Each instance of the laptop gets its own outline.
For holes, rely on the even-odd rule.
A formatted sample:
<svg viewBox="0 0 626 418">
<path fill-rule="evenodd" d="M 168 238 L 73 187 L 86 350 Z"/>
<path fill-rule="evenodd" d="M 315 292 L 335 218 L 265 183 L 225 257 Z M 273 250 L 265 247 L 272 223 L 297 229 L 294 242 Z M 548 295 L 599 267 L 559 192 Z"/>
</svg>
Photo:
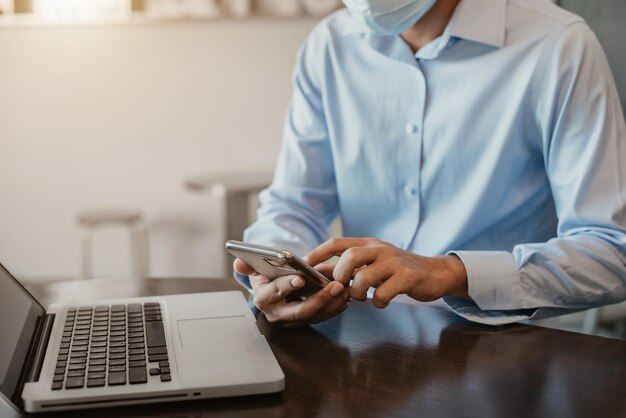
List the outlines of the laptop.
<svg viewBox="0 0 626 418">
<path fill-rule="evenodd" d="M 284 389 L 284 375 L 264 337 L 260 334 L 254 317 L 242 293 L 237 291 L 106 300 L 71 305 L 53 304 L 46 309 L 0 264 L 0 416 L 30 412 L 53 411 L 257 394 L 278 392 Z"/>
</svg>

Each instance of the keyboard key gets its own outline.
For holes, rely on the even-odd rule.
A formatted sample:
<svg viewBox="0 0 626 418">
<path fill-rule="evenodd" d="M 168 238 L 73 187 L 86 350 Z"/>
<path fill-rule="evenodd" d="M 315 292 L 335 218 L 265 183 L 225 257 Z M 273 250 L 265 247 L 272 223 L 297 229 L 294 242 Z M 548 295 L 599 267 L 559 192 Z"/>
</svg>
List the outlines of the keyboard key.
<svg viewBox="0 0 626 418">
<path fill-rule="evenodd" d="M 59 390 L 63 388 L 63 382 L 62 380 L 60 381 L 54 381 L 51 388 L 53 390 Z"/>
<path fill-rule="evenodd" d="M 106 364 L 106 360 L 104 359 L 95 359 L 89 361 L 89 365 L 90 367 L 95 366 L 101 366 Z"/>
<path fill-rule="evenodd" d="M 87 387 L 100 387 L 105 385 L 105 380 L 104 378 L 101 378 L 97 379 L 91 379 L 87 380 Z"/>
<path fill-rule="evenodd" d="M 135 367 L 129 369 L 129 380 L 130 384 L 145 383 L 147 382 L 147 378 L 146 369 L 145 367 Z"/>
<path fill-rule="evenodd" d="M 159 363 L 159 367 L 163 368 L 164 367 L 169 367 L 169 362 L 167 361 L 160 361 Z"/>
<path fill-rule="evenodd" d="M 65 368 L 67 364 L 66 365 L 66 361 L 57 361 L 56 366 L 54 367 L 59 368 Z"/>
<path fill-rule="evenodd" d="M 163 354 L 167 354 L 167 350 L 166 347 L 158 347 L 156 348 L 149 348 L 148 350 L 148 354 L 150 355 Z"/>
<path fill-rule="evenodd" d="M 70 358 L 69 362 L 71 365 L 78 364 L 82 364 L 86 363 L 86 357 L 72 357 L 74 358 Z"/>
<path fill-rule="evenodd" d="M 88 357 L 91 359 L 104 359 L 106 356 L 106 354 L 104 353 L 93 353 Z"/>
<path fill-rule="evenodd" d="M 107 306 L 96 306 L 95 308 L 95 312 L 107 312 L 109 311 L 109 307 Z"/>
<path fill-rule="evenodd" d="M 89 372 L 87 376 L 88 380 L 95 379 L 103 379 L 106 377 L 104 372 Z"/>
<path fill-rule="evenodd" d="M 131 343 L 128 345 L 129 349 L 131 349 L 144 348 L 144 344 L 142 343 Z"/>
<path fill-rule="evenodd" d="M 65 372 L 65 368 L 63 367 L 59 368 L 56 368 L 55 371 L 54 375 L 55 374 L 64 374 Z"/>
<path fill-rule="evenodd" d="M 102 372 L 106 371 L 106 367 L 103 365 L 99 365 L 101 366 L 90 366 L 88 370 L 89 373 L 96 372 Z"/>
<path fill-rule="evenodd" d="M 110 347 L 123 347 L 127 344 L 125 342 L 121 341 L 117 342 L 114 342 L 110 343 Z"/>
<path fill-rule="evenodd" d="M 86 364 L 84 363 L 80 364 L 70 364 L 68 368 L 68 370 L 72 371 L 73 370 L 83 370 L 86 368 Z"/>
<path fill-rule="evenodd" d="M 127 311 L 130 313 L 142 312 L 142 308 L 141 304 L 137 303 L 132 303 L 134 304 L 129 304 L 128 307 Z"/>
<path fill-rule="evenodd" d="M 168 367 L 162 367 L 161 369 L 161 373 L 164 374 L 170 374 L 170 368 Z"/>
<path fill-rule="evenodd" d="M 126 360 L 124 359 L 113 359 L 115 360 L 110 360 L 109 363 L 110 366 L 115 366 L 124 365 L 126 364 Z"/>
<path fill-rule="evenodd" d="M 158 368 L 151 368 L 149 372 L 149 374 L 153 376 L 155 375 L 159 375 L 161 374 L 161 370 Z"/>
<path fill-rule="evenodd" d="M 162 322 L 158 321 L 153 322 L 149 322 L 145 323 L 146 331 L 147 344 L 149 348 L 158 347 L 163 347 L 166 345 L 164 331 Z"/>
<path fill-rule="evenodd" d="M 85 375 L 85 371 L 84 369 L 82 370 L 72 370 L 67 372 L 68 380 L 72 377 L 78 377 L 83 376 Z"/>
<path fill-rule="evenodd" d="M 168 360 L 168 356 L 165 354 L 161 354 L 159 355 L 153 355 L 148 357 L 149 362 L 157 362 L 164 361 Z"/>
<path fill-rule="evenodd" d="M 126 383 L 126 373 L 124 372 L 112 372 L 114 373 L 109 373 L 108 378 L 108 383 L 110 386 L 127 384 Z"/>
<path fill-rule="evenodd" d="M 125 347 L 112 347 L 114 348 L 110 348 L 109 351 L 111 353 L 125 353 L 126 351 Z"/>
<path fill-rule="evenodd" d="M 129 367 L 131 368 L 136 367 L 146 367 L 146 362 L 144 361 L 130 361 L 129 363 Z"/>
<path fill-rule="evenodd" d="M 144 361 L 145 359 L 145 355 L 143 354 L 132 354 L 134 355 L 129 355 L 129 361 Z"/>
<path fill-rule="evenodd" d="M 84 377 L 70 377 L 66 380 L 65 387 L 66 389 L 70 389 L 81 388 L 84 386 Z"/>
<path fill-rule="evenodd" d="M 130 343 L 142 343 L 144 342 L 144 338 L 143 337 L 139 338 L 140 337 L 137 337 L 133 338 L 129 338 L 128 341 Z"/>
<path fill-rule="evenodd" d="M 115 305 L 111 306 L 111 312 L 125 312 L 125 306 L 120 304 Z"/>
<path fill-rule="evenodd" d="M 65 376 L 62 374 L 55 374 L 53 377 L 53 382 L 63 382 Z"/>
<path fill-rule="evenodd" d="M 124 365 L 116 365 L 118 366 L 113 366 L 109 367 L 109 372 L 125 372 L 126 370 L 126 366 Z"/>
<path fill-rule="evenodd" d="M 163 374 L 160 376 L 160 380 L 163 382 L 167 382 L 171 381 L 171 375 L 169 374 Z"/>
<path fill-rule="evenodd" d="M 122 352 L 123 353 L 113 353 L 109 354 L 109 359 L 124 359 L 126 358 L 126 354 Z"/>
<path fill-rule="evenodd" d="M 68 357 L 68 355 L 59 355 L 57 359 L 57 361 L 67 361 Z"/>
<path fill-rule="evenodd" d="M 143 348 L 131 348 L 133 349 L 129 349 L 128 352 L 129 355 L 142 354 L 142 355 L 146 353 L 145 352 Z"/>
</svg>

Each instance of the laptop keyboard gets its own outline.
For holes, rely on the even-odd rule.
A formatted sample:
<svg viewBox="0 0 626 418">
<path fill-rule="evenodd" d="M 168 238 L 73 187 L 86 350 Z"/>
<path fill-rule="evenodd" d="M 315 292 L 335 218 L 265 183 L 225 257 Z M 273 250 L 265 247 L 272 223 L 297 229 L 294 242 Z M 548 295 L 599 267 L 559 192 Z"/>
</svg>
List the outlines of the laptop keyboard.
<svg viewBox="0 0 626 418">
<path fill-rule="evenodd" d="M 156 303 L 136 304 L 69 308 L 65 322 L 51 390 L 86 388 L 132 384 L 144 384 L 148 382 L 148 369 L 151 376 L 160 376 L 159 381 L 164 382 L 171 381 L 171 377 L 160 305 Z"/>
</svg>

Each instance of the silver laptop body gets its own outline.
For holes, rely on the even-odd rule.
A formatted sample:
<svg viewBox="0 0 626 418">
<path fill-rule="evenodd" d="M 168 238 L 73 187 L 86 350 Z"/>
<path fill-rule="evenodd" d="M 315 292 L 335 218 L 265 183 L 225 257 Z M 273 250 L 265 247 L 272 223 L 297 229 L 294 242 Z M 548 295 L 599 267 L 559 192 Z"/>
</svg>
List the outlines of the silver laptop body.
<svg viewBox="0 0 626 418">
<path fill-rule="evenodd" d="M 241 292 L 222 292 L 108 300 L 73 305 L 51 304 L 46 311 L 0 264 L 0 400 L 5 412 L 0 407 L 0 415 L 7 415 L 10 410 L 32 412 L 76 409 L 245 395 L 278 392 L 284 388 L 284 376 L 264 337 L 259 333 L 255 319 Z M 141 370 L 142 364 L 140 327 L 143 332 L 145 372 Z M 84 378 L 80 387 L 80 356 L 85 357 Z M 104 317 L 108 317 L 106 338 L 102 338 Z M 124 306 L 124 321 L 120 314 Z M 87 326 L 90 311 L 92 320 Z"/>
</svg>

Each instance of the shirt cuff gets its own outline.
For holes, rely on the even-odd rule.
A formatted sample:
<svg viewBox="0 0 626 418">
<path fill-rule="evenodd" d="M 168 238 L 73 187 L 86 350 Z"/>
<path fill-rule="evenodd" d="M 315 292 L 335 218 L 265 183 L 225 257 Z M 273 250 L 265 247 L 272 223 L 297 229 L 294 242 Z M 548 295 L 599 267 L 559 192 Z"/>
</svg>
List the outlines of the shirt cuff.
<svg viewBox="0 0 626 418">
<path fill-rule="evenodd" d="M 482 310 L 473 302 L 466 299 L 453 297 L 444 297 L 443 300 L 448 307 L 456 314 L 470 321 L 486 325 L 503 325 L 533 319 L 537 316 L 538 309 L 523 309 L 502 311 L 494 310 Z"/>
<path fill-rule="evenodd" d="M 250 294 L 254 294 L 252 287 L 250 283 L 249 276 L 247 275 L 243 275 L 236 272 L 234 274 L 234 278 L 236 282 Z"/>
<path fill-rule="evenodd" d="M 448 253 L 459 257 L 464 264 L 467 274 L 469 296 L 481 310 L 515 310 L 524 308 L 522 287 L 517 264 L 513 255 L 507 252 L 485 251 L 453 251 Z"/>
</svg>

